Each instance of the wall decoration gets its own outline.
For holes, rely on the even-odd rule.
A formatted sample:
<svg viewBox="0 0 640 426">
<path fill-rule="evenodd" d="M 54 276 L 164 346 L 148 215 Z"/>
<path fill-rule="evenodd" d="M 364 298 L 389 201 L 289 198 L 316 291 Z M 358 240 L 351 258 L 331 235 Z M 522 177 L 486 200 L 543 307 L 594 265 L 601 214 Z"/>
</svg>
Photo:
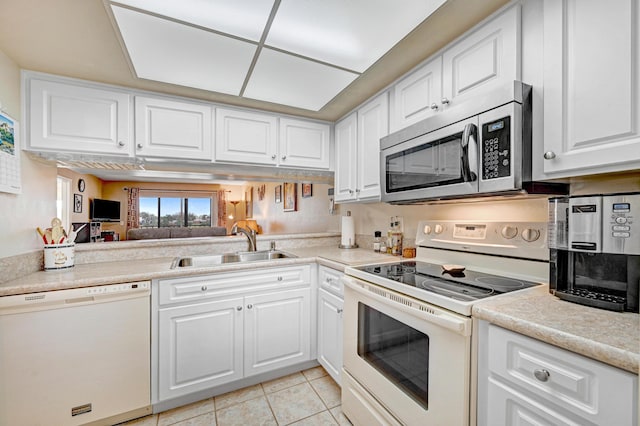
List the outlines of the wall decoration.
<svg viewBox="0 0 640 426">
<path fill-rule="evenodd" d="M 82 213 L 83 196 L 80 194 L 74 194 L 74 199 L 73 212 L 76 213 Z"/>
<path fill-rule="evenodd" d="M 21 176 L 20 159 L 21 151 L 19 145 L 19 124 L 4 112 L 0 111 L 0 191 L 16 194 L 20 194 L 22 190 L 21 183 Z"/>
<path fill-rule="evenodd" d="M 308 198 L 312 196 L 312 184 L 310 183 L 302 183 L 302 193 L 301 197 L 304 198 Z"/>
<path fill-rule="evenodd" d="M 78 191 L 82 193 L 83 192 L 85 191 L 86 185 L 86 184 L 84 179 L 79 179 L 78 182 Z"/>
<path fill-rule="evenodd" d="M 277 185 L 275 188 L 275 203 L 281 203 L 282 201 L 282 185 Z"/>
<path fill-rule="evenodd" d="M 283 183 L 284 195 L 284 200 L 283 211 L 287 212 L 290 211 L 296 211 L 297 193 L 297 183 Z"/>
<path fill-rule="evenodd" d="M 253 216 L 253 187 L 249 187 L 245 192 L 245 218 L 252 218 Z"/>
<path fill-rule="evenodd" d="M 257 187 L 258 198 L 260 202 L 261 201 L 264 199 L 266 189 L 266 185 L 264 184 L 263 184 Z"/>
</svg>

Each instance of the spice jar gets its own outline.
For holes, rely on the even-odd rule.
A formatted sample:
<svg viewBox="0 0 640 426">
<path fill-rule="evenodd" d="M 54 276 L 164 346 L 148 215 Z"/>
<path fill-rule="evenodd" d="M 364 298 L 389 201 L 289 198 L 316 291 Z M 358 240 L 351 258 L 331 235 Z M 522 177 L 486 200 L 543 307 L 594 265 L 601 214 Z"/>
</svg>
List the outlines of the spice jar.
<svg viewBox="0 0 640 426">
<path fill-rule="evenodd" d="M 376 252 L 380 252 L 381 244 L 381 231 L 375 231 L 374 234 L 373 251 Z"/>
</svg>

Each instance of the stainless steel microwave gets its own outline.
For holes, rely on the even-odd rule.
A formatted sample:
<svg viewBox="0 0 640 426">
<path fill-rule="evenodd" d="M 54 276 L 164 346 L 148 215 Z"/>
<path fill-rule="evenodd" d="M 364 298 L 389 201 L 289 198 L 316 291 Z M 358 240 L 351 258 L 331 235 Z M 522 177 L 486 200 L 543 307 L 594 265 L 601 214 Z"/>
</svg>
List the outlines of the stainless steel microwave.
<svg viewBox="0 0 640 426">
<path fill-rule="evenodd" d="M 531 86 L 517 81 L 507 87 L 451 108 L 381 139 L 381 200 L 394 204 L 408 204 L 431 200 L 498 194 L 537 190 L 546 193 L 566 193 L 566 185 L 531 184 Z"/>
</svg>

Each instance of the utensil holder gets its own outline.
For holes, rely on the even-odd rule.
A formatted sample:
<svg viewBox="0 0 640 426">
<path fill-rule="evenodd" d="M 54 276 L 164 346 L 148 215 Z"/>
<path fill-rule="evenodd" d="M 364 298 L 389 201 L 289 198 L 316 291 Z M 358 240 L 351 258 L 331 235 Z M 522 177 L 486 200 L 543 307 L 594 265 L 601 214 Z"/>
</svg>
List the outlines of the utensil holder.
<svg viewBox="0 0 640 426">
<path fill-rule="evenodd" d="M 74 266 L 74 255 L 75 243 L 64 243 L 62 244 L 48 244 L 44 246 L 44 270 L 47 271 L 69 268 Z"/>
</svg>

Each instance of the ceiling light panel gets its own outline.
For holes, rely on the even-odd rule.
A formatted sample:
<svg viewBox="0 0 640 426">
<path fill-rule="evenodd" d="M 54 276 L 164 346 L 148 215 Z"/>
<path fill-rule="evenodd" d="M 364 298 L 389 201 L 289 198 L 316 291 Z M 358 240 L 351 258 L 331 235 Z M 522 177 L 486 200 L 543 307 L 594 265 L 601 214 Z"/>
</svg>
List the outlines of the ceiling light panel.
<svg viewBox="0 0 640 426">
<path fill-rule="evenodd" d="M 254 41 L 259 42 L 274 4 L 274 1 L 262 0 L 182 0 L 178 1 L 172 0 L 120 0 L 119 3 L 175 19 Z"/>
<path fill-rule="evenodd" d="M 319 110 L 334 97 L 360 75 L 270 49 L 264 48 L 261 52 L 244 93 L 244 97 L 297 107 L 315 111 Z"/>
<path fill-rule="evenodd" d="M 446 1 L 443 0 L 282 0 L 266 40 L 267 45 L 359 72 L 363 72 L 368 68 Z"/>
<path fill-rule="evenodd" d="M 136 73 L 137 77 L 179 85 L 235 95 L 239 94 L 256 49 L 256 45 L 132 10 L 112 5 L 112 10 Z"/>
</svg>

